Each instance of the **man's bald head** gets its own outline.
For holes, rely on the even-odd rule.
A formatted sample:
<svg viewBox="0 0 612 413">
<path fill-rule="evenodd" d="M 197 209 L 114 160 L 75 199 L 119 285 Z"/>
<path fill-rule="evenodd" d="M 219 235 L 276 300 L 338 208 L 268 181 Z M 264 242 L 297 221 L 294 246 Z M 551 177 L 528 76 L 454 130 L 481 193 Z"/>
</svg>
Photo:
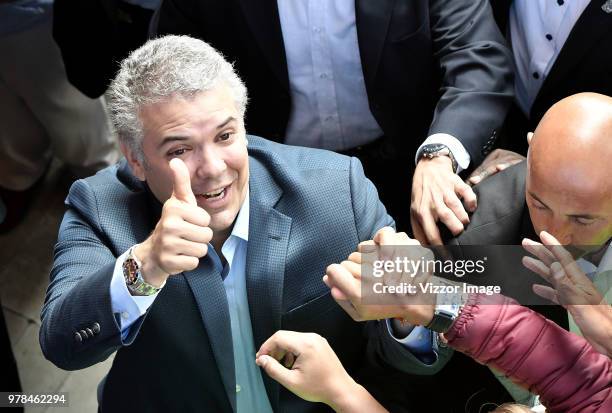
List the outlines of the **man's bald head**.
<svg viewBox="0 0 612 413">
<path fill-rule="evenodd" d="M 528 206 L 536 231 L 546 230 L 554 234 L 563 244 L 594 244 L 604 242 L 612 236 L 612 166 L 612 98 L 594 93 L 581 93 L 561 100 L 549 109 L 540 122 L 531 140 L 528 158 L 527 191 Z"/>
</svg>

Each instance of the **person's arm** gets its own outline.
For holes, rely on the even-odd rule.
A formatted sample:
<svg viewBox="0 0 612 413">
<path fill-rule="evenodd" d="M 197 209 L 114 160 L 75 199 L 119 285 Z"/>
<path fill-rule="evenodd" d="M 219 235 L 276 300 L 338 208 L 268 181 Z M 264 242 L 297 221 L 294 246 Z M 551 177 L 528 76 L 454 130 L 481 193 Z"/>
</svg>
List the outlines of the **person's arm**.
<svg viewBox="0 0 612 413">
<path fill-rule="evenodd" d="M 445 336 L 449 345 L 475 359 L 509 376 L 511 380 L 537 394 L 549 412 L 603 412 L 612 411 L 612 360 L 599 353 L 583 338 L 566 331 L 542 316 L 504 296 L 472 295 Z"/>
<path fill-rule="evenodd" d="M 367 390 L 353 380 L 344 369 L 341 363 L 327 341 L 322 337 L 313 333 L 304 333 L 289 331 L 278 331 L 263 343 L 256 355 L 256 363 L 272 378 L 298 396 L 308 401 L 325 403 L 337 412 L 356 413 L 387 413 L 386 409 L 382 406 L 369 394 Z"/>
<path fill-rule="evenodd" d="M 411 374 L 431 375 L 436 373 L 449 361 L 453 351 L 448 348 L 439 348 L 435 352 L 429 343 L 430 350 L 423 348 L 423 344 L 416 333 L 407 340 L 398 340 L 389 328 L 387 322 L 383 321 L 370 321 L 366 328 L 367 334 L 376 336 L 376 340 L 370 340 L 368 345 L 375 345 L 374 354 L 378 354 L 389 366 Z M 376 189 L 370 180 L 366 178 L 360 162 L 357 158 L 351 158 L 350 173 L 350 183 L 357 234 L 360 240 L 372 240 L 381 229 L 387 227 L 393 228 L 395 224 L 392 218 L 388 215 L 384 206 L 380 201 Z M 351 306 L 345 301 L 337 300 L 344 310 L 348 312 L 354 319 L 359 316 L 351 312 Z"/>
<path fill-rule="evenodd" d="M 78 180 L 71 188 L 67 199 L 68 209 L 61 224 L 54 255 L 54 261 L 50 276 L 50 282 L 41 314 L 40 345 L 46 358 L 62 369 L 71 370 L 85 368 L 104 360 L 123 345 L 120 334 L 120 322 L 114 314 L 111 303 L 110 285 L 117 258 L 101 238 L 96 199 L 92 189 L 86 180 Z M 133 337 L 126 337 L 125 343 L 129 343 Z"/>
<path fill-rule="evenodd" d="M 511 54 L 494 20 L 487 0 L 465 0 L 452 2 L 439 0 L 430 2 L 430 29 L 435 57 L 439 63 L 442 85 L 426 143 L 441 143 L 449 148 L 461 169 L 465 169 L 471 164 L 479 164 L 493 145 L 513 98 L 513 78 Z M 469 187 L 453 172 L 451 159 L 445 155 L 431 160 L 418 157 L 412 187 L 411 221 L 415 237 L 423 244 L 441 245 L 442 241 L 436 223 L 439 219 L 454 235 L 458 235 L 470 221 L 467 212 L 476 209 L 476 197 Z"/>
</svg>

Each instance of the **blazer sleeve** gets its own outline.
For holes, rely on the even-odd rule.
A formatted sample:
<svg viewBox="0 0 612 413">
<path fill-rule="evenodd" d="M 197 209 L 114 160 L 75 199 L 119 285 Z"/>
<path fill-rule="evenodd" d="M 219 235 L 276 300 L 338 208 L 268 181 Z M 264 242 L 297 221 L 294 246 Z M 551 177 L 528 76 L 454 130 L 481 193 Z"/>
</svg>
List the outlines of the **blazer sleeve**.
<svg viewBox="0 0 612 413">
<path fill-rule="evenodd" d="M 437 351 L 437 360 L 431 364 L 425 364 L 409 351 L 407 347 L 396 340 L 390 334 L 385 321 L 373 321 L 366 323 L 366 335 L 368 339 L 367 351 L 369 360 L 378 366 L 381 362 L 393 368 L 410 374 L 427 375 L 435 374 L 449 361 L 452 354 L 452 349 L 440 347 Z M 356 228 L 360 240 L 372 239 L 376 232 L 384 226 L 396 227 L 393 219 L 388 215 L 384 206 L 379 200 L 376 188 L 370 180 L 366 178 L 360 161 L 356 158 L 351 158 L 350 171 L 350 184 Z"/>
<path fill-rule="evenodd" d="M 548 412 L 612 412 L 612 361 L 606 356 L 599 353 L 584 339 L 563 329 L 542 316 L 506 297 L 498 295 L 494 296 L 474 295 L 468 301 L 462 312 L 446 335 L 450 345 L 481 363 L 499 370 L 516 383 L 539 395 Z"/>
<path fill-rule="evenodd" d="M 50 276 L 50 280 L 41 314 L 40 344 L 45 357 L 60 368 L 68 370 L 82 369 L 105 360 L 122 345 L 131 344 L 143 321 L 143 316 L 131 327 L 129 335 L 122 341 L 120 333 L 120 323 L 112 311 L 110 292 L 110 284 L 115 264 L 117 258 L 105 243 L 103 234 L 99 226 L 97 203 L 95 195 L 86 181 L 80 179 L 72 186 L 66 202 L 68 207 L 60 227 L 58 239 L 54 253 L 54 261 Z"/>
<path fill-rule="evenodd" d="M 513 79 L 513 62 L 505 41 L 496 24 L 488 0 L 432 0 L 430 4 L 430 21 L 434 55 L 439 63 L 442 78 L 440 96 L 434 112 L 434 117 L 428 134 L 443 133 L 450 134 L 459 140 L 470 155 L 472 165 L 478 165 L 492 146 L 496 136 L 494 132 L 501 127 L 514 96 Z"/>
</svg>

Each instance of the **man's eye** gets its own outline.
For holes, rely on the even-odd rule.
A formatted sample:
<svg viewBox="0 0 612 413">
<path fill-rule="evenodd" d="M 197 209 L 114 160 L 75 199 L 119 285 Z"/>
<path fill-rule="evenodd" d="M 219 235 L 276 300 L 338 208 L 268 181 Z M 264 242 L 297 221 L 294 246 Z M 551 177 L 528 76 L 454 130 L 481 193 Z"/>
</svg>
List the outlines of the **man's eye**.
<svg viewBox="0 0 612 413">
<path fill-rule="evenodd" d="M 224 141 L 228 140 L 231 136 L 231 133 L 229 132 L 227 132 L 219 135 L 219 139 L 220 141 Z"/>
<path fill-rule="evenodd" d="M 595 221 L 596 220 L 592 218 L 576 217 L 575 216 L 574 221 L 578 224 L 583 226 L 587 226 L 593 224 Z"/>
<path fill-rule="evenodd" d="M 169 152 L 170 157 L 171 156 L 180 156 L 184 154 L 186 150 L 187 149 L 182 148 L 171 152 Z"/>
</svg>

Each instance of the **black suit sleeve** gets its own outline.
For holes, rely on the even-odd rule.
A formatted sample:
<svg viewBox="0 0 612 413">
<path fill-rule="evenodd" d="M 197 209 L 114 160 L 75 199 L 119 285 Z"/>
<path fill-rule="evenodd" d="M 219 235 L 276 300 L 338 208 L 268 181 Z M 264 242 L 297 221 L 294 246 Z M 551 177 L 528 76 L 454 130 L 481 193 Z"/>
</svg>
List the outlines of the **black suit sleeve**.
<svg viewBox="0 0 612 413">
<path fill-rule="evenodd" d="M 494 20 L 488 0 L 434 0 L 430 4 L 431 33 L 435 56 L 439 62 L 442 79 L 440 94 L 429 133 L 447 133 L 459 139 L 470 155 L 472 167 L 478 165 L 482 160 L 493 142 L 487 145 L 494 132 L 501 127 L 513 98 L 513 74 L 511 54 Z"/>
</svg>

